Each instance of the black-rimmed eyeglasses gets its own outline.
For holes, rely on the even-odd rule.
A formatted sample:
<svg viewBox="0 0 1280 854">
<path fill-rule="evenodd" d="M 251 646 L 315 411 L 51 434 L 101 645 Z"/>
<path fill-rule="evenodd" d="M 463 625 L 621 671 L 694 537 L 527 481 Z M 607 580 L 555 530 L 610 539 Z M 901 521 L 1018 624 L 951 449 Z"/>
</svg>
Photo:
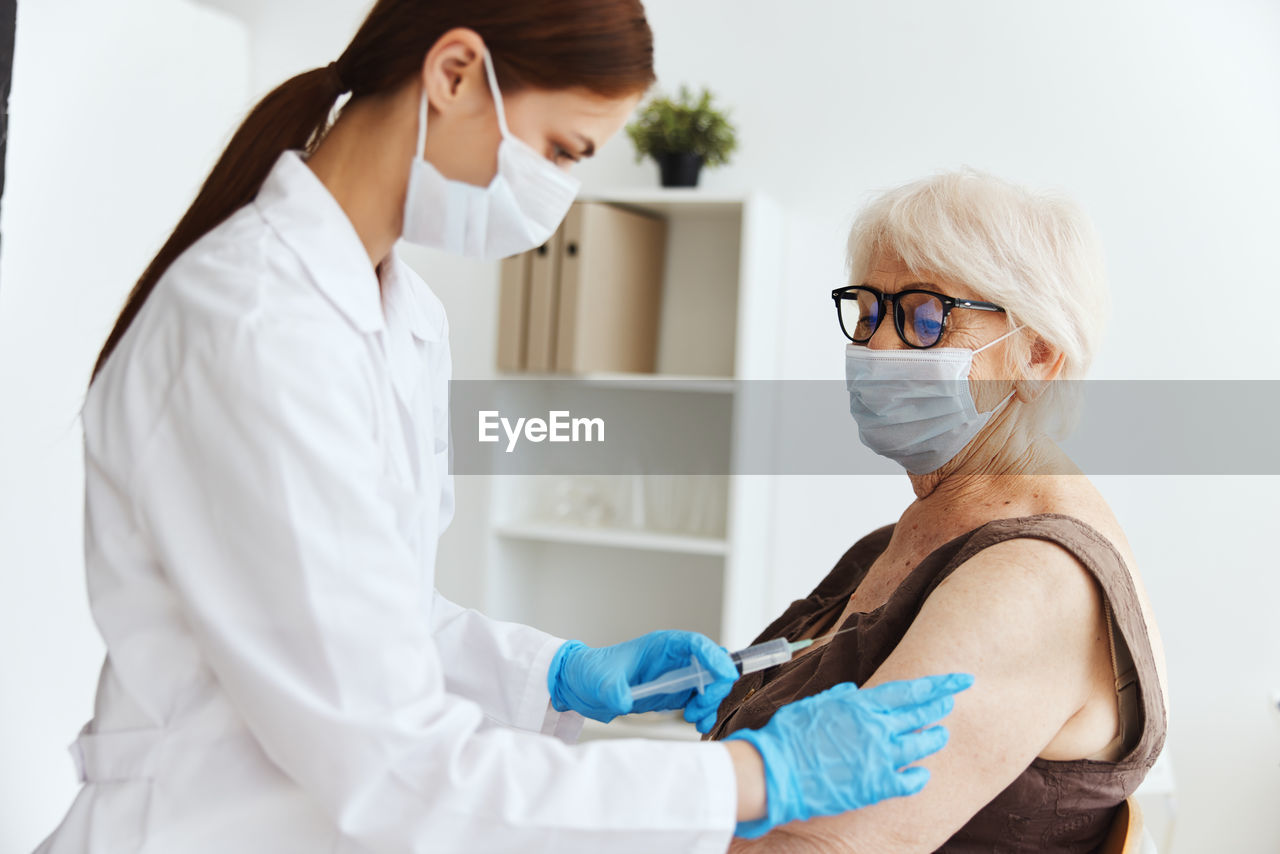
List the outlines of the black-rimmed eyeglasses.
<svg viewBox="0 0 1280 854">
<path fill-rule="evenodd" d="M 865 344 L 872 338 L 887 312 L 892 309 L 895 328 L 900 339 L 910 347 L 920 349 L 933 347 L 939 342 L 946 326 L 949 313 L 955 308 L 1002 312 L 1006 309 L 992 303 L 954 298 L 930 290 L 910 288 L 889 295 L 864 284 L 836 288 L 832 293 L 842 330 L 848 339 L 857 344 Z"/>
</svg>

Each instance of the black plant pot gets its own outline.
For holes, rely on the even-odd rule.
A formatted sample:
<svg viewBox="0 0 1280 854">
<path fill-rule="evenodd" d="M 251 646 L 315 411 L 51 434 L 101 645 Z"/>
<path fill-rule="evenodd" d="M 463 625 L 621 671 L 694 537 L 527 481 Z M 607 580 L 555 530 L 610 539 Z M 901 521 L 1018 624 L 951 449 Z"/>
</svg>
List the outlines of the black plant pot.
<svg viewBox="0 0 1280 854">
<path fill-rule="evenodd" d="M 661 177 L 661 184 L 665 187 L 693 187 L 697 186 L 699 174 L 704 161 L 702 155 L 686 152 L 676 152 L 660 155 L 656 158 L 659 165 Z"/>
</svg>

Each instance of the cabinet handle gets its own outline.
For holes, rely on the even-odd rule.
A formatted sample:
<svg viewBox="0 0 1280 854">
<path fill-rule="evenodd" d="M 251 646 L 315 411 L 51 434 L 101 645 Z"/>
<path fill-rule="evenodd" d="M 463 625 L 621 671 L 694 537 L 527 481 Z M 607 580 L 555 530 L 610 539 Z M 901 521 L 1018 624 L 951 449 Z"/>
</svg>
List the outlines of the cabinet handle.
<svg viewBox="0 0 1280 854">
<path fill-rule="evenodd" d="M 548 248 L 546 244 L 542 244 L 544 245 L 539 246 L 536 251 L 539 256 L 544 256 L 548 253 Z"/>
<path fill-rule="evenodd" d="M 578 250 L 578 246 L 576 242 L 571 242 L 567 244 L 566 251 L 569 256 L 576 256 Z"/>
</svg>

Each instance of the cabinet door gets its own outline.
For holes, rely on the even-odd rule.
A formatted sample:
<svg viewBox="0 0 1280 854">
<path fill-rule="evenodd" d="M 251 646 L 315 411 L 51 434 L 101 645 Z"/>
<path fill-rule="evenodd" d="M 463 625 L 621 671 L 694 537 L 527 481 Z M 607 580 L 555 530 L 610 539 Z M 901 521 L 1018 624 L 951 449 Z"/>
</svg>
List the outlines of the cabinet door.
<svg viewBox="0 0 1280 854">
<path fill-rule="evenodd" d="M 563 225 L 546 244 L 532 251 L 531 255 L 526 366 L 529 371 L 547 372 L 555 369 L 558 307 L 559 303 L 561 245 L 565 229 Z"/>
<path fill-rule="evenodd" d="M 529 318 L 529 291 L 533 252 L 525 252 L 502 261 L 500 278 L 496 362 L 500 371 L 520 371 L 525 369 L 527 362 L 527 330 Z"/>
<path fill-rule="evenodd" d="M 666 229 L 665 220 L 606 204 L 576 203 L 565 222 L 561 244 L 559 304 L 555 367 L 561 372 L 653 372 L 656 364 L 657 335 L 662 293 Z"/>
</svg>

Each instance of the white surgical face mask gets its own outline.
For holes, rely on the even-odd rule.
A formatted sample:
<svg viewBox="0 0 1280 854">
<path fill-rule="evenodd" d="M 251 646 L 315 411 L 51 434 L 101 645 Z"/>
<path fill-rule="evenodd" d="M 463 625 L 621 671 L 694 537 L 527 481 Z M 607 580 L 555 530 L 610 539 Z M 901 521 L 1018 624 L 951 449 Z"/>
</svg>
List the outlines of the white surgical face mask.
<svg viewBox="0 0 1280 854">
<path fill-rule="evenodd" d="M 486 50 L 483 59 L 502 137 L 498 150 L 498 172 L 486 188 L 447 178 L 423 158 L 429 102 L 424 88 L 420 109 L 417 146 L 411 168 L 405 204 L 402 236 L 407 241 L 466 257 L 493 261 L 544 245 L 563 221 L 580 187 L 578 182 L 509 131 L 491 58 Z"/>
<path fill-rule="evenodd" d="M 850 411 L 858 425 L 860 441 L 873 452 L 898 462 L 910 473 L 919 475 L 935 471 L 955 457 L 983 428 L 993 415 L 1013 397 L 1012 392 L 991 411 L 978 413 L 971 393 L 969 379 L 973 356 L 1022 329 L 1021 325 L 976 350 L 953 348 L 873 350 L 863 345 L 849 344 L 846 349 L 846 383 L 850 398 Z"/>
</svg>

